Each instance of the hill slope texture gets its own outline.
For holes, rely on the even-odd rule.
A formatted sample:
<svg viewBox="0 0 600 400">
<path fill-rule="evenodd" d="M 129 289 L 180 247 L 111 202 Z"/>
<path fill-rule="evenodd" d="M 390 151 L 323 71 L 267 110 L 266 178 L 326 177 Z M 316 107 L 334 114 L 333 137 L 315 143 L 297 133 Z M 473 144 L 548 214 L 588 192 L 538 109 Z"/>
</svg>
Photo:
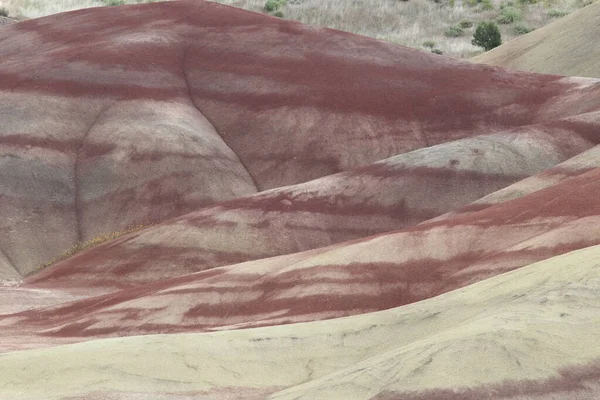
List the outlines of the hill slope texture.
<svg viewBox="0 0 600 400">
<path fill-rule="evenodd" d="M 600 47 L 598 41 L 600 37 L 600 2 L 595 2 L 571 14 L 528 34 L 512 40 L 492 50 L 471 59 L 475 62 L 540 73 L 600 78 Z"/>
<path fill-rule="evenodd" d="M 600 298 L 600 79 L 528 73 L 459 61 L 342 32 L 318 28 L 203 1 L 180 1 L 82 10 L 14 24 L 0 30 L 0 390 L 0 400 L 233 399 L 596 399 L 600 394 Z"/>
</svg>

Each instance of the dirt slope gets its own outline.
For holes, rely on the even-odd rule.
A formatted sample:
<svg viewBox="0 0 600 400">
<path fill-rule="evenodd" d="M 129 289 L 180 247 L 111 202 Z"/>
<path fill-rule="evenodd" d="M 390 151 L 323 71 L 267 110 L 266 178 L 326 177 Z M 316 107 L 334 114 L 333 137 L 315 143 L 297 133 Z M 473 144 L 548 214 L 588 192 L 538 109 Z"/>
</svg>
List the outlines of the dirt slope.
<svg viewBox="0 0 600 400">
<path fill-rule="evenodd" d="M 600 78 L 600 47 L 597 42 L 600 35 L 600 2 L 595 2 L 573 13 L 530 33 L 512 40 L 492 50 L 472 58 L 474 62 L 511 68 L 539 73 Z"/>
<path fill-rule="evenodd" d="M 156 277 L 167 278 L 224 265 L 302 251 L 406 227 L 467 205 L 516 181 L 547 169 L 589 147 L 591 142 L 578 136 L 574 130 L 527 127 L 510 133 L 486 135 L 433 146 L 396 156 L 368 166 L 301 184 L 274 189 L 223 203 L 191 213 L 93 249 L 54 265 L 28 279 L 28 283 L 38 286 L 68 289 L 92 287 L 109 291 L 154 281 Z"/>
<path fill-rule="evenodd" d="M 423 224 L 401 231 L 295 254 L 234 265 L 138 286 L 118 292 L 41 310 L 34 310 L 2 317 L 1 322 L 12 335 L 21 336 L 36 331 L 46 336 L 81 340 L 88 337 L 226 329 L 293 323 L 360 314 L 413 303 L 560 254 L 600 243 L 600 207 L 595 193 L 600 181 L 600 168 L 515 200 L 489 207 L 481 211 Z M 52 279 L 41 287 L 52 288 Z M 101 284 L 92 280 L 90 284 L 92 288 Z"/>
<path fill-rule="evenodd" d="M 457 61 L 345 33 L 320 29 L 198 0 L 84 10 L 15 24 L 0 31 L 0 400 L 283 399 L 428 399 L 592 400 L 599 397 L 600 305 L 600 79 L 534 74 Z M 79 240 L 147 221 L 157 224 L 86 250 L 38 272 L 34 268 Z"/>
<path fill-rule="evenodd" d="M 377 313 L 325 321 L 285 326 L 202 334 L 173 334 L 97 340 L 53 348 L 22 351 L 0 355 L 0 376 L 12 378 L 0 381 L 1 397 L 15 400 L 32 398 L 96 400 L 103 399 L 188 399 L 195 398 L 244 399 L 462 399 L 501 398 L 534 400 L 555 398 L 592 400 L 599 395 L 600 323 L 598 317 L 600 301 L 600 248 L 596 246 L 554 258 L 418 303 Z"/>
<path fill-rule="evenodd" d="M 584 98 L 581 83 L 552 76 L 537 76 L 470 64 L 345 33 L 311 27 L 202 1 L 186 1 L 82 10 L 15 24 L 0 31 L 0 113 L 4 116 L 0 131 L 2 197 L 0 215 L 4 216 L 0 236 L 5 268 L 27 273 L 78 242 L 134 225 L 158 222 L 210 204 L 270 188 L 297 183 L 365 165 L 407 151 L 467 137 L 567 117 L 598 109 L 600 100 Z"/>
</svg>

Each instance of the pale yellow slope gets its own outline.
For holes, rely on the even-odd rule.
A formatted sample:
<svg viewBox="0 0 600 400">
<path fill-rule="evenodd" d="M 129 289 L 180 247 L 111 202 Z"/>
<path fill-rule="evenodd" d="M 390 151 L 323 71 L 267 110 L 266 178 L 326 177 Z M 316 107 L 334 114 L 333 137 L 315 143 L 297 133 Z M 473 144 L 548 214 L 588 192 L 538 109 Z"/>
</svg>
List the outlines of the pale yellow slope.
<svg viewBox="0 0 600 400">
<path fill-rule="evenodd" d="M 65 346 L 0 354 L 0 399 L 59 399 L 100 392 L 115 396 L 77 397 L 83 399 L 132 398 L 124 393 L 165 393 L 164 399 L 176 399 L 175 394 L 206 392 L 207 398 L 251 398 L 271 392 L 276 399 L 368 399 L 381 393 L 398 390 L 402 393 L 439 388 L 479 387 L 505 381 L 531 379 L 536 380 L 555 377 L 561 368 L 582 365 L 600 359 L 600 245 L 563 255 L 415 304 L 371 314 L 310 323 L 203 334 L 158 335 L 98 340 Z"/>
<path fill-rule="evenodd" d="M 600 2 L 596 2 L 552 23 L 523 36 L 517 38 L 495 49 L 472 58 L 470 61 L 541 73 L 575 76 L 593 77 L 600 78 Z"/>
</svg>

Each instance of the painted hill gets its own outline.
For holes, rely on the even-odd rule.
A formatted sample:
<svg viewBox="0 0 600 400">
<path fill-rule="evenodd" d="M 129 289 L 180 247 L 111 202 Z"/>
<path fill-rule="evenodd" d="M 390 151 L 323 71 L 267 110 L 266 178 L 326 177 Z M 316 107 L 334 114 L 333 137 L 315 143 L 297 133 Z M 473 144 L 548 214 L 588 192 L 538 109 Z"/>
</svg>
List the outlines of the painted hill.
<svg viewBox="0 0 600 400">
<path fill-rule="evenodd" d="M 528 34 L 512 40 L 497 48 L 472 58 L 474 62 L 500 66 L 539 73 L 592 77 L 600 78 L 600 48 L 597 44 L 600 36 L 600 2 L 595 2 L 571 14 Z"/>
<path fill-rule="evenodd" d="M 514 182 L 547 169 L 591 146 L 591 142 L 574 134 L 575 130 L 561 130 L 552 135 L 528 126 L 513 133 L 485 135 L 430 147 L 399 155 L 375 164 L 301 184 L 265 191 L 249 197 L 243 197 L 200 210 L 108 243 L 69 259 L 31 277 L 27 282 L 38 287 L 93 287 L 97 290 L 105 286 L 108 291 L 154 281 L 156 276 L 166 278 L 224 265 L 302 251 L 407 227 L 467 205 Z"/>
<path fill-rule="evenodd" d="M 0 377 L 11 377 L 0 385 L 4 398 L 18 399 L 45 398 L 108 399 L 155 398 L 173 399 L 192 398 L 246 399 L 462 399 L 501 398 L 534 400 L 560 397 L 564 399 L 593 399 L 599 395 L 600 325 L 599 315 L 600 247 L 591 247 L 538 263 L 429 300 L 390 310 L 334 320 L 284 326 L 200 334 L 155 335 L 96 340 L 66 346 L 9 353 L 1 356 Z"/>
<path fill-rule="evenodd" d="M 598 103 L 573 94 L 579 83 L 552 76 L 537 76 L 469 64 L 345 33 L 307 27 L 301 24 L 199 1 L 82 10 L 16 24 L 0 31 L 0 84 L 3 121 L 0 134 L 5 155 L 2 180 L 4 200 L 0 205 L 6 228 L 0 234 L 5 267 L 25 275 L 78 242 L 137 225 L 154 223 L 221 201 L 276 187 L 297 183 L 362 166 L 404 152 L 457 139 L 565 118 L 598 109 Z"/>
<path fill-rule="evenodd" d="M 20 23 L 0 29 L 0 198 L 0 400 L 233 399 L 510 399 L 514 400 L 591 399 L 598 398 L 600 247 L 600 80 L 526 73 L 454 60 L 337 31 L 320 29 L 203 1 L 181 1 L 78 11 Z M 136 224 L 149 226 L 85 250 L 41 270 L 35 268 L 75 243 Z"/>
</svg>

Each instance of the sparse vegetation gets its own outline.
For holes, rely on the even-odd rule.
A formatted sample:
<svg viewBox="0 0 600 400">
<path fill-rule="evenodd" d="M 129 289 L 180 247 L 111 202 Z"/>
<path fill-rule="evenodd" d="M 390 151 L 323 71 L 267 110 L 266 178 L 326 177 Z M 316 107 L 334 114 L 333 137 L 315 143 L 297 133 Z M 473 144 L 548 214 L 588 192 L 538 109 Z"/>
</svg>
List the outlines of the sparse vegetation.
<svg viewBox="0 0 600 400">
<path fill-rule="evenodd" d="M 551 9 L 553 10 L 549 10 L 547 14 L 549 18 L 560 18 L 569 14 L 570 13 L 566 11 Z"/>
<path fill-rule="evenodd" d="M 472 40 L 472 44 L 476 46 L 483 47 L 486 52 L 502 44 L 501 34 L 498 27 L 495 23 L 491 22 L 482 22 L 478 24 Z"/>
<path fill-rule="evenodd" d="M 479 5 L 480 10 L 483 11 L 487 11 L 495 9 L 491 0 L 482 0 Z"/>
<path fill-rule="evenodd" d="M 498 23 L 503 24 L 511 24 L 522 20 L 522 15 L 521 11 L 513 6 L 506 6 L 501 8 L 501 12 L 499 17 L 497 19 Z"/>
<path fill-rule="evenodd" d="M 212 0 L 216 2 L 279 16 L 316 26 L 323 26 L 359 34 L 417 48 L 423 48 L 424 40 L 436 41 L 436 46 L 448 56 L 467 58 L 472 57 L 479 49 L 471 44 L 471 29 L 482 21 L 496 20 L 503 11 L 499 9 L 497 0 L 442 0 L 437 3 L 432 0 L 365 0 L 357 1 L 335 0 L 291 0 L 271 3 L 275 11 L 267 11 L 265 7 L 269 0 Z M 588 4 L 592 0 L 539 0 L 534 4 L 528 0 L 504 0 L 503 8 L 512 7 L 517 10 L 522 18 L 499 26 L 503 39 L 507 41 L 517 36 L 521 28 L 516 28 L 514 24 L 521 22 L 528 27 L 541 27 L 554 20 Z M 106 5 L 105 0 L 11 0 L 3 4 L 12 16 L 31 18 L 82 8 Z M 459 36 L 453 36 L 457 31 L 449 32 L 450 36 L 444 35 L 447 28 L 455 25 L 460 27 L 466 32 Z M 126 4 L 152 2 L 156 0 L 119 0 Z M 473 26 L 468 28 L 461 25 L 463 20 L 473 22 Z M 508 19 L 515 20 L 514 15 L 509 15 Z"/>
<path fill-rule="evenodd" d="M 467 29 L 473 27 L 474 23 L 473 22 L 469 20 L 464 19 L 459 22 L 458 26 L 464 29 Z"/>
<path fill-rule="evenodd" d="M 104 0 L 105 4 L 108 6 L 118 6 L 126 4 L 124 0 Z"/>
<path fill-rule="evenodd" d="M 435 48 L 436 47 L 436 43 L 433 41 L 426 41 L 423 43 L 423 47 L 430 49 L 431 52 L 435 54 L 439 54 L 440 55 L 444 53 L 439 49 Z"/>
<path fill-rule="evenodd" d="M 0 16 L 4 17 L 8 17 L 9 15 L 9 13 L 7 9 L 3 7 L 1 8 L 0 9 Z"/>
<path fill-rule="evenodd" d="M 534 30 L 523 23 L 517 23 L 514 25 L 514 29 L 517 34 L 520 35 L 526 34 Z"/>
<path fill-rule="evenodd" d="M 66 259 L 82 251 L 98 245 L 108 241 L 116 239 L 127 234 L 132 233 L 147 228 L 152 225 L 138 225 L 121 231 L 104 234 L 99 235 L 87 241 L 77 243 L 71 248 L 65 251 L 49 261 L 38 266 L 35 270 L 38 271 L 58 262 Z"/>
<path fill-rule="evenodd" d="M 459 26 L 450 26 L 444 33 L 444 35 L 448 37 L 453 37 L 453 38 L 462 36 L 464 32 L 462 28 Z"/>
<path fill-rule="evenodd" d="M 287 0 L 268 0 L 265 4 L 264 6 L 264 10 L 270 13 L 274 14 L 278 12 L 281 12 L 281 8 L 287 3 Z"/>
<path fill-rule="evenodd" d="M 482 11 L 492 10 L 494 8 L 493 4 L 491 0 L 466 0 L 467 4 L 473 7 L 477 6 L 478 7 L 477 12 Z"/>
</svg>

